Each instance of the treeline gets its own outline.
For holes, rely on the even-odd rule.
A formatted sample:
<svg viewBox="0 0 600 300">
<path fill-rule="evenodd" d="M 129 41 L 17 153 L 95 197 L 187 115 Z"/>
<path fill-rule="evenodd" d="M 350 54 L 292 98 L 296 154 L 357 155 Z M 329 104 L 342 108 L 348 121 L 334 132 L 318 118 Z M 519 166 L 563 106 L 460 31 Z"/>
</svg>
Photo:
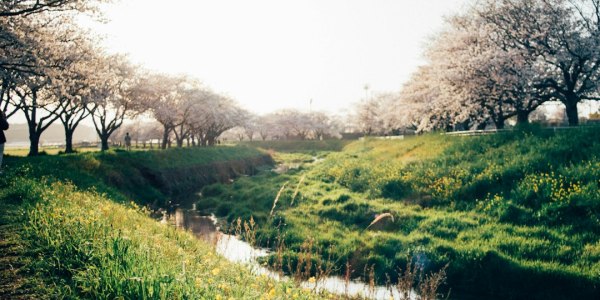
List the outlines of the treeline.
<svg viewBox="0 0 600 300">
<path fill-rule="evenodd" d="M 82 13 L 98 16 L 98 4 L 104 1 L 35 1 L 2 1 L 0 8 L 0 106 L 9 118 L 18 113 L 23 113 L 27 122 L 30 142 L 30 155 L 38 155 L 40 136 L 54 122 L 61 122 L 65 131 L 65 153 L 73 152 L 73 133 L 83 120 L 90 119 L 94 125 L 103 150 L 109 149 L 109 141 L 121 138 L 124 130 L 135 129 L 133 140 L 144 143 L 160 139 L 162 148 L 170 147 L 173 141 L 180 148 L 186 143 L 190 145 L 207 146 L 215 145 L 220 135 L 233 128 L 232 134 L 252 139 L 258 136 L 262 139 L 319 138 L 339 135 L 331 128 L 339 128 L 339 122 L 320 112 L 306 113 L 294 110 L 283 110 L 262 116 L 256 116 L 243 109 L 231 98 L 214 92 L 197 80 L 185 75 L 170 75 L 147 71 L 131 63 L 125 55 L 109 54 L 98 46 L 98 39 L 78 26 L 76 16 Z M 154 122 L 139 122 L 123 126 L 126 119 L 133 120 L 154 120 Z"/>
<path fill-rule="evenodd" d="M 505 127 L 507 119 L 516 118 L 517 123 L 527 123 L 532 113 L 541 105 L 550 101 L 559 101 L 563 106 L 569 126 L 579 125 L 578 103 L 600 100 L 599 88 L 600 72 L 600 0 L 485 0 L 470 2 L 470 7 L 461 13 L 447 18 L 443 31 L 436 35 L 428 45 L 425 52 L 427 63 L 419 68 L 399 92 L 376 95 L 359 106 L 357 118 L 364 131 L 388 132 L 397 128 L 413 128 L 421 131 L 440 130 L 483 128 L 490 125 L 500 129 Z"/>
<path fill-rule="evenodd" d="M 98 1 L 4 1 L 0 7 L 0 81 L 0 105 L 9 118 L 18 112 L 22 112 L 27 122 L 30 142 L 30 155 L 37 155 L 40 135 L 54 122 L 62 122 L 66 137 L 66 152 L 73 152 L 72 137 L 78 125 L 85 119 L 91 119 L 101 142 L 102 150 L 108 149 L 110 136 L 122 125 L 125 119 L 143 115 L 150 115 L 163 126 L 163 149 L 171 135 L 175 137 L 177 144 L 181 146 L 183 138 L 191 134 L 201 145 L 211 145 L 222 132 L 239 124 L 245 113 L 232 99 L 212 91 L 193 78 L 153 73 L 134 65 L 123 55 L 106 53 L 104 49 L 98 47 L 97 39 L 77 25 L 76 17 L 80 12 L 96 14 Z"/>
<path fill-rule="evenodd" d="M 403 133 L 406 129 L 420 131 L 483 128 L 492 125 L 496 128 L 504 128 L 507 120 L 514 117 L 518 123 L 527 123 L 533 112 L 546 102 L 561 101 L 570 126 L 579 125 L 578 103 L 599 100 L 600 60 L 600 0 L 529 0 L 473 1 L 470 8 L 447 19 L 445 29 L 432 40 L 425 52 L 427 63 L 419 68 L 399 92 L 380 94 L 364 99 L 355 106 L 356 113 L 343 118 L 320 112 L 305 112 L 287 109 L 260 116 L 243 109 L 230 97 L 214 92 L 196 79 L 183 75 L 170 75 L 152 72 L 132 64 L 124 55 L 108 53 L 98 46 L 98 39 L 79 26 L 75 20 L 82 13 L 98 16 L 98 4 L 108 1 L 56 0 L 35 1 L 9 0 L 0 2 L 0 107 L 9 118 L 20 112 L 27 121 L 30 143 L 30 155 L 38 154 L 40 137 L 50 124 L 60 121 L 65 131 L 65 153 L 73 152 L 73 133 L 83 120 L 90 119 L 94 125 L 103 150 L 108 149 L 110 140 L 122 139 L 122 130 L 138 131 L 132 138 L 142 142 L 160 140 L 161 147 L 190 145 L 211 146 L 226 132 L 234 139 L 319 139 L 339 136 L 343 132 L 359 132 L 366 135 Z M 128 120 L 155 120 L 122 126 Z"/>
</svg>

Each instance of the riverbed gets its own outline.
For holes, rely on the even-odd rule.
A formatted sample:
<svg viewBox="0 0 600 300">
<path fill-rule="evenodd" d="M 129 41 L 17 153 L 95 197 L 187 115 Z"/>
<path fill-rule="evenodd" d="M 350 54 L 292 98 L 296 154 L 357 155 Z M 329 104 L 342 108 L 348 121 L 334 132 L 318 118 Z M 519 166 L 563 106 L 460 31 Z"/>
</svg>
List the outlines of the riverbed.
<svg viewBox="0 0 600 300">
<path fill-rule="evenodd" d="M 217 218 L 213 215 L 209 216 L 202 215 L 194 209 L 188 209 L 176 208 L 173 212 L 164 214 L 161 222 L 190 232 L 198 238 L 214 246 L 217 252 L 230 261 L 243 264 L 252 270 L 255 274 L 268 276 L 276 280 L 292 280 L 286 276 L 280 276 L 279 273 L 272 271 L 258 263 L 259 258 L 269 255 L 269 250 L 259 248 L 255 248 L 246 242 L 233 235 L 227 234 L 220 231 Z M 340 295 L 370 299 L 402 299 L 401 295 L 397 289 L 384 286 L 376 286 L 372 287 L 363 282 L 353 280 L 347 281 L 343 278 L 338 276 L 328 276 L 312 282 L 308 281 L 304 281 L 300 283 L 301 286 L 316 291 L 320 291 L 324 290 L 331 293 Z M 410 299 L 417 299 L 416 294 L 412 290 L 410 293 Z"/>
</svg>

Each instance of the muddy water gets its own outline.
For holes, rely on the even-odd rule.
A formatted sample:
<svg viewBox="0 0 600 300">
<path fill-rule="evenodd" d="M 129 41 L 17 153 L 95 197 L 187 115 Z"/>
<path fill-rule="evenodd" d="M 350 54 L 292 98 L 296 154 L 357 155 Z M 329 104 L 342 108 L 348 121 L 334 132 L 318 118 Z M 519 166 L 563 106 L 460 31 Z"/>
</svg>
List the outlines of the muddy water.
<svg viewBox="0 0 600 300">
<path fill-rule="evenodd" d="M 288 279 L 258 264 L 257 258 L 268 255 L 270 253 L 265 249 L 252 248 L 254 247 L 232 235 L 225 234 L 219 231 L 217 224 L 217 219 L 213 216 L 202 216 L 197 211 L 177 208 L 173 213 L 164 215 L 161 222 L 170 224 L 192 233 L 198 238 L 214 245 L 218 253 L 233 262 L 242 263 L 246 265 L 256 274 L 268 276 L 277 280 Z M 346 283 L 344 279 L 338 276 L 330 276 L 319 280 L 313 283 L 306 281 L 301 283 L 301 286 L 311 289 L 319 290 L 325 290 L 331 293 L 371 299 L 401 299 L 400 293 L 396 290 L 392 291 L 388 288 L 384 286 L 376 286 L 372 288 L 367 284 L 357 281 L 351 281 Z M 416 299 L 415 293 L 411 292 L 411 299 Z"/>
</svg>

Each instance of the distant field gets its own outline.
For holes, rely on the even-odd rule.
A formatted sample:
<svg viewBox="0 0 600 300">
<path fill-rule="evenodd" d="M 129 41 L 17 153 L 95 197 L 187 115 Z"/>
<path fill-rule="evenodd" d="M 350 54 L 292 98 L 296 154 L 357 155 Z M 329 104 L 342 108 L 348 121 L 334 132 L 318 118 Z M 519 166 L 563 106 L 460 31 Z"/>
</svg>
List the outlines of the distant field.
<svg viewBox="0 0 600 300">
<path fill-rule="evenodd" d="M 241 144 L 256 147 L 268 150 L 272 150 L 280 152 L 306 152 L 329 151 L 341 151 L 345 146 L 351 142 L 348 140 L 331 139 L 327 140 L 281 140 L 259 141 L 254 141 L 250 142 L 248 141 L 238 143 Z"/>
<path fill-rule="evenodd" d="M 29 148 L 19 147 L 6 147 L 4 153 L 11 156 L 26 156 L 29 152 Z M 62 151 L 64 151 L 64 147 L 56 147 L 53 146 L 49 147 L 40 147 L 40 152 L 43 152 L 49 155 L 55 155 Z M 78 152 L 91 152 L 98 151 L 101 149 L 98 147 L 77 147 L 74 149 Z"/>
<path fill-rule="evenodd" d="M 16 147 L 6 146 L 4 153 L 11 156 L 27 156 L 30 148 L 21 146 Z M 39 149 L 42 154 L 50 155 L 54 155 L 59 154 L 64 152 L 64 146 L 59 147 L 57 146 L 43 146 Z M 82 153 L 89 152 L 93 152 L 100 151 L 100 147 L 96 146 L 74 146 L 76 152 Z M 156 144 L 151 148 L 148 146 L 144 148 L 141 145 L 137 147 L 133 144 L 130 151 L 141 151 L 156 150 L 160 150 Z M 113 150 L 125 150 L 125 147 L 111 146 L 110 149 Z M 183 148 L 189 148 L 184 145 Z M 177 147 L 173 147 L 174 150 Z"/>
</svg>

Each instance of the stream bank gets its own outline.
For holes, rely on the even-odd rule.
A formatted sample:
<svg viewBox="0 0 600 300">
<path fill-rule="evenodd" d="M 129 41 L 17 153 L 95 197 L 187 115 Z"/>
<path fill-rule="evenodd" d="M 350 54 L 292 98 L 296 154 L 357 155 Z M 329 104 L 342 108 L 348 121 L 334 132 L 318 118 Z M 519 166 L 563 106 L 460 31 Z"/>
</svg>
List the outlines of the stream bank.
<svg viewBox="0 0 600 300">
<path fill-rule="evenodd" d="M 161 222 L 192 233 L 195 237 L 214 246 L 217 252 L 231 262 L 245 264 L 255 275 L 264 275 L 276 280 L 293 280 L 287 276 L 282 276 L 277 272 L 269 269 L 259 263 L 259 259 L 270 254 L 269 250 L 255 247 L 233 235 L 220 232 L 219 221 L 214 215 L 206 216 L 193 209 L 176 208 L 169 213 L 164 214 Z M 374 299 L 405 299 L 397 289 L 389 286 L 371 286 L 367 283 L 355 280 L 346 280 L 339 276 L 328 276 L 315 280 L 305 280 L 298 283 L 301 287 L 317 291 L 324 291 L 349 298 Z M 408 299 L 418 299 L 415 291 L 410 291 Z"/>
</svg>

